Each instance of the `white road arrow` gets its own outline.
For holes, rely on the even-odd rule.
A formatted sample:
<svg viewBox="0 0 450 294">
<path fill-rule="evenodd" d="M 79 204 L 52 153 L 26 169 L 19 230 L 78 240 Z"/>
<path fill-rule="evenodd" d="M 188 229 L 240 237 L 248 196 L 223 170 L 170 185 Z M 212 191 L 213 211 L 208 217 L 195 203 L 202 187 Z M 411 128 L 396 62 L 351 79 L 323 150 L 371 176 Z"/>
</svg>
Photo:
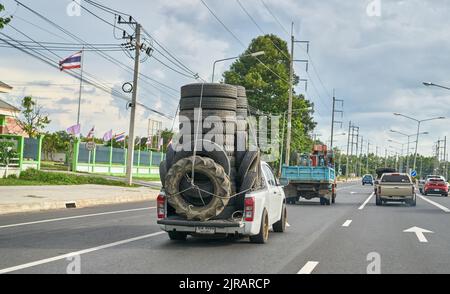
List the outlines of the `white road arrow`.
<svg viewBox="0 0 450 294">
<path fill-rule="evenodd" d="M 412 227 L 412 228 L 405 230 L 402 232 L 409 233 L 415 233 L 417 237 L 421 243 L 427 243 L 428 241 L 425 236 L 424 233 L 434 233 L 434 232 L 424 229 L 417 227 Z"/>
</svg>

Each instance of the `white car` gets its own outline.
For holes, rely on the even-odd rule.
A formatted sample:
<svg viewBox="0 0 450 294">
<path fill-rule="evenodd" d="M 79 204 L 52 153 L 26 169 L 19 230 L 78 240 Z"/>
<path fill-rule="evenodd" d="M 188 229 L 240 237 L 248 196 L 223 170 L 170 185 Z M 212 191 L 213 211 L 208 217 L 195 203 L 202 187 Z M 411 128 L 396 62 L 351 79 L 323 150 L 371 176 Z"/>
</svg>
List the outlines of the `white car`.
<svg viewBox="0 0 450 294">
<path fill-rule="evenodd" d="M 188 235 L 223 235 L 246 236 L 250 237 L 250 242 L 263 244 L 267 242 L 271 226 L 274 232 L 284 232 L 286 227 L 287 219 L 286 199 L 283 189 L 276 180 L 271 169 L 267 163 L 263 162 L 261 163 L 264 185 L 260 190 L 249 193 L 245 195 L 244 204 L 244 212 L 241 211 L 241 217 L 236 217 L 232 219 L 201 221 L 194 221 L 182 219 L 174 214 L 168 214 L 168 202 L 163 190 L 158 197 L 157 204 L 158 221 L 157 222 L 162 230 L 168 232 L 169 236 L 172 240 L 185 240 Z"/>
</svg>

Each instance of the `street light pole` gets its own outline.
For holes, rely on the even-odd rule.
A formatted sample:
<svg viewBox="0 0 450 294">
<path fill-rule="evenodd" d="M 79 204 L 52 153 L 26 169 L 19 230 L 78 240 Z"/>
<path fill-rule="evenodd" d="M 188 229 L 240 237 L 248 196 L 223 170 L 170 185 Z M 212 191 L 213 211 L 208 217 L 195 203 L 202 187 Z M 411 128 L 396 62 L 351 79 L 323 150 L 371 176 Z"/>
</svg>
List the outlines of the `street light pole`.
<svg viewBox="0 0 450 294">
<path fill-rule="evenodd" d="M 450 87 L 448 87 L 440 85 L 430 82 L 424 82 L 423 84 L 428 87 L 436 87 L 448 90 L 450 90 Z"/>
<path fill-rule="evenodd" d="M 418 145 L 420 133 L 420 128 L 422 123 L 424 122 L 436 120 L 441 120 L 446 118 L 444 117 L 437 117 L 429 119 L 422 120 L 418 120 L 414 118 L 398 113 L 394 113 L 395 116 L 401 116 L 408 119 L 415 121 L 418 124 L 417 129 L 416 144 L 415 149 L 414 162 L 413 169 L 416 170 L 417 157 L 418 151 Z"/>
<path fill-rule="evenodd" d="M 217 63 L 223 62 L 225 61 L 237 59 L 241 57 L 257 57 L 265 54 L 265 52 L 264 51 L 260 51 L 258 52 L 257 52 L 241 56 L 232 57 L 228 58 L 220 59 L 221 60 L 216 60 L 213 65 L 212 79 L 212 83 L 214 83 L 215 77 L 215 70 Z"/>
</svg>

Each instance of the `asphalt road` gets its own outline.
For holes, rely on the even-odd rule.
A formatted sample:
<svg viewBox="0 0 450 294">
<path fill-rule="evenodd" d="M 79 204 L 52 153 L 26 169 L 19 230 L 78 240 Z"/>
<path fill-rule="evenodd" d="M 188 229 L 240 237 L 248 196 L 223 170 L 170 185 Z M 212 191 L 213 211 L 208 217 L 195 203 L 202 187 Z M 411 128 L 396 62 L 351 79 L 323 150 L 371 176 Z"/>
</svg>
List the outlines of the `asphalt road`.
<svg viewBox="0 0 450 294">
<path fill-rule="evenodd" d="M 269 273 L 319 273 L 367 273 L 368 267 L 371 272 L 392 273 L 450 273 L 450 198 L 428 196 L 426 201 L 419 197 L 416 208 L 396 204 L 380 207 L 375 206 L 375 199 L 371 197 L 372 187 L 363 187 L 358 184 L 350 183 L 339 186 L 337 205 L 330 207 L 321 207 L 316 200 L 288 206 L 288 229 L 286 233 L 271 233 L 269 243 L 265 245 L 250 244 L 247 239 L 235 240 L 206 240 L 190 238 L 185 242 L 171 242 L 156 224 L 155 202 L 127 204 L 92 208 L 6 216 L 0 217 L 0 273 L 59 273 L 76 272 L 79 268 L 81 273 L 223 273 L 227 274 L 242 273 L 246 274 Z M 414 232 L 403 232 L 414 227 L 434 231 L 417 237 Z"/>
</svg>

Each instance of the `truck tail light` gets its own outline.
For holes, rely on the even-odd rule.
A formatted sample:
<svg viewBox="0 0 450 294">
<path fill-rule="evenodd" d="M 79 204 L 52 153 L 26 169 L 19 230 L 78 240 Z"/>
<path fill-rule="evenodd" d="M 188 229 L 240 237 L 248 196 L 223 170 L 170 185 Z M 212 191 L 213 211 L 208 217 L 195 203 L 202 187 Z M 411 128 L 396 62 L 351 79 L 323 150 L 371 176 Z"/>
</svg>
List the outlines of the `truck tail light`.
<svg viewBox="0 0 450 294">
<path fill-rule="evenodd" d="M 158 219 L 162 219 L 165 218 L 165 196 L 161 194 L 157 196 L 157 215 Z"/>
<path fill-rule="evenodd" d="M 246 198 L 244 204 L 244 217 L 245 221 L 250 222 L 254 221 L 254 217 L 255 201 L 254 197 L 248 197 L 250 198 Z"/>
</svg>

